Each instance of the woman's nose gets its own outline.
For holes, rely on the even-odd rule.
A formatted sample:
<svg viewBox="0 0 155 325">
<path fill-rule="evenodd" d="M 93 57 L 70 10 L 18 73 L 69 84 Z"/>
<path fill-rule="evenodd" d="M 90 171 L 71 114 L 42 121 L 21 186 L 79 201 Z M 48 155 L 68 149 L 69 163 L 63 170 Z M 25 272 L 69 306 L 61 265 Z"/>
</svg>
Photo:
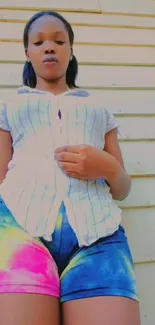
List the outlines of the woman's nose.
<svg viewBox="0 0 155 325">
<path fill-rule="evenodd" d="M 44 45 L 44 49 L 45 53 L 51 53 L 55 52 L 55 43 L 53 42 L 46 42 Z"/>
</svg>

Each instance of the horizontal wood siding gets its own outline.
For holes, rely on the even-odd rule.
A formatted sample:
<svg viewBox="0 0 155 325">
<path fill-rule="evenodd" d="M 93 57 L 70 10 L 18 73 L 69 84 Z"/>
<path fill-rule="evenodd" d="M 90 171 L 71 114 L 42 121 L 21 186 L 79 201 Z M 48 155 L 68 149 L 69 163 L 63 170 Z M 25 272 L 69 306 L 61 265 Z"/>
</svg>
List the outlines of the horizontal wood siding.
<svg viewBox="0 0 155 325">
<path fill-rule="evenodd" d="M 135 266 L 141 303 L 141 311 L 142 325 L 153 325 L 155 321 L 154 303 L 155 299 L 155 1 L 147 0 L 90 0 L 80 0 L 76 1 L 70 0 L 43 0 L 26 1 L 16 0 L 6 0 L 0 7 L 0 99 L 5 100 L 21 83 L 21 77 L 25 56 L 22 43 L 22 35 L 25 22 L 36 12 L 40 10 L 53 9 L 58 11 L 71 22 L 75 35 L 74 53 L 79 60 L 79 68 L 78 85 L 90 90 L 100 97 L 104 106 L 114 113 L 119 124 L 120 128 L 119 140 L 127 170 L 132 178 L 133 185 L 129 196 L 125 201 L 117 203 L 123 208 L 123 224 L 126 230 L 132 250 Z"/>
</svg>

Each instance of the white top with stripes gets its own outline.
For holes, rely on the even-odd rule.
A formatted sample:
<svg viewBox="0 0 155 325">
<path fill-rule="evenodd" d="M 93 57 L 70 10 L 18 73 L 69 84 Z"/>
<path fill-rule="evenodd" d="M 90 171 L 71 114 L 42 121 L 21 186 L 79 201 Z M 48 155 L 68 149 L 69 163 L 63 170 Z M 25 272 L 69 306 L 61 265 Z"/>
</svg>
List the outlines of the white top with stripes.
<svg viewBox="0 0 155 325">
<path fill-rule="evenodd" d="M 56 96 L 48 92 L 41 91 L 24 86 L 18 89 L 14 96 L 6 103 L 0 105 L 0 128 L 11 133 L 13 145 L 13 156 L 8 166 L 8 171 L 5 180 L 0 186 L 0 193 L 10 211 L 19 224 L 29 233 L 34 237 L 38 237 L 42 236 L 47 239 L 51 240 L 60 206 L 63 200 L 65 205 L 69 222 L 77 237 L 80 246 L 89 245 L 100 238 L 113 234 L 118 228 L 121 221 L 121 211 L 113 200 L 109 192 L 109 188 L 104 180 L 86 181 L 70 178 L 63 173 L 58 166 L 54 158 L 55 149 L 60 146 L 84 144 L 94 146 L 98 148 L 104 148 L 105 140 L 105 134 L 117 126 L 115 119 L 99 102 L 96 97 L 92 94 L 80 89 L 72 90 Z M 61 111 L 61 120 L 58 112 Z"/>
</svg>

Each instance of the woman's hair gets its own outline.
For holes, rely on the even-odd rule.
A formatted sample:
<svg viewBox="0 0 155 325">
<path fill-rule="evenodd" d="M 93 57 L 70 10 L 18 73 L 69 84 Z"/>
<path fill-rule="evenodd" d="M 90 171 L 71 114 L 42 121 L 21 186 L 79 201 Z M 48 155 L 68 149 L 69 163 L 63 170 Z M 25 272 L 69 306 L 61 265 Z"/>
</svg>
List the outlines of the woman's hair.
<svg viewBox="0 0 155 325">
<path fill-rule="evenodd" d="M 25 50 L 26 51 L 28 47 L 28 44 L 29 32 L 32 25 L 36 20 L 43 16 L 52 16 L 57 18 L 63 22 L 67 30 L 71 47 L 73 46 L 74 40 L 74 34 L 71 26 L 67 20 L 62 16 L 56 12 L 52 11 L 44 11 L 36 14 L 28 21 L 25 27 L 23 35 L 23 42 Z M 77 88 L 75 82 L 78 72 L 78 63 L 76 58 L 73 54 L 72 60 L 69 63 L 66 73 L 66 82 L 69 88 Z M 32 88 L 36 88 L 36 75 L 32 65 L 31 62 L 26 61 L 24 66 L 23 73 L 23 84 Z"/>
</svg>

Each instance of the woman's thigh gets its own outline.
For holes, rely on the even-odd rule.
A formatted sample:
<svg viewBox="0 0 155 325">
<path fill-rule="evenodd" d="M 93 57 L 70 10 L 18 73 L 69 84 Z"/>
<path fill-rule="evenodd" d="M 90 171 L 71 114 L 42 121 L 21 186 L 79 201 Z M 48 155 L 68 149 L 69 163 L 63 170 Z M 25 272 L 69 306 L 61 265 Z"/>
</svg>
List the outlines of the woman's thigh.
<svg viewBox="0 0 155 325">
<path fill-rule="evenodd" d="M 6 294 L 0 294 L 0 324 L 7 325 L 59 325 L 59 299 L 51 296 L 37 294 L 19 293 L 8 293 Z"/>
<path fill-rule="evenodd" d="M 63 325 L 95 325 L 129 325 L 133 324 L 136 325 L 140 325 L 140 321 L 139 306 L 138 302 L 127 298 L 119 297 L 114 297 L 98 297 L 83 299 L 76 300 L 67 302 L 63 304 Z"/>
<path fill-rule="evenodd" d="M 22 325 L 27 324 L 31 325 L 48 324 L 58 325 L 60 287 L 57 267 L 49 252 L 41 242 L 39 239 L 33 238 L 18 225 L 10 212 L 7 208 L 2 200 L 0 198 L 0 323 L 7 325 L 18 324 Z"/>
</svg>

